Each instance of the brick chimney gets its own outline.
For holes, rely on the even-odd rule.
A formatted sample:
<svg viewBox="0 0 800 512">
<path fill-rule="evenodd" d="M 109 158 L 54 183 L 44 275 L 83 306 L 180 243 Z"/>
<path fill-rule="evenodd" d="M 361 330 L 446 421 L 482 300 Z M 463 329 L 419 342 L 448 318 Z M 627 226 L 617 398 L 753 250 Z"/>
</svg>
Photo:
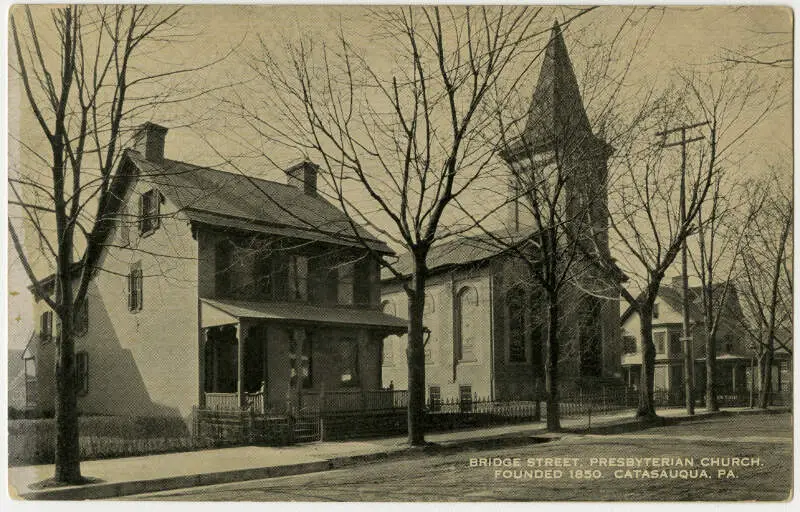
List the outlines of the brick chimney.
<svg viewBox="0 0 800 512">
<path fill-rule="evenodd" d="M 165 139 L 168 128 L 156 124 L 151 122 L 146 122 L 139 127 L 133 138 L 133 149 L 142 154 L 147 160 L 156 161 L 160 161 L 164 159 L 164 153 Z"/>
<path fill-rule="evenodd" d="M 287 184 L 303 191 L 306 195 L 313 196 L 317 195 L 317 175 L 319 166 L 308 160 L 304 160 L 284 170 L 287 176 Z"/>
</svg>

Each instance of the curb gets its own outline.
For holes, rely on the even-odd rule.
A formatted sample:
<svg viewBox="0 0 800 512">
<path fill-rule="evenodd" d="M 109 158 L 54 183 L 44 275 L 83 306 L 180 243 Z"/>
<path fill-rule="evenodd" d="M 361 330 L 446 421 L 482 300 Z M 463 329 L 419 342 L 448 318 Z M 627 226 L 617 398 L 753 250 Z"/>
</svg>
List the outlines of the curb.
<svg viewBox="0 0 800 512">
<path fill-rule="evenodd" d="M 630 420 L 587 428 L 568 428 L 556 433 L 547 432 L 541 429 L 533 429 L 527 433 L 504 434 L 485 438 L 455 440 L 421 448 L 409 447 L 358 455 L 334 457 L 329 459 L 302 463 L 187 475 L 135 481 L 106 483 L 101 482 L 82 486 L 37 490 L 18 495 L 21 500 L 79 500 L 104 499 L 185 488 L 312 473 L 338 469 L 359 464 L 386 461 L 411 455 L 429 454 L 472 447 L 480 447 L 492 442 L 503 447 L 516 445 L 537 444 L 548 440 L 557 441 L 560 435 L 603 434 L 615 434 L 642 430 L 653 427 L 672 425 L 715 417 L 760 414 L 774 414 L 792 412 L 790 407 L 772 409 L 752 409 L 737 411 L 725 410 L 699 413 L 694 416 L 672 417 L 659 417 L 652 421 Z"/>
<path fill-rule="evenodd" d="M 280 466 L 272 466 L 203 474 L 187 475 L 146 480 L 123 482 L 89 484 L 84 486 L 55 489 L 44 489 L 21 494 L 20 498 L 26 500 L 78 500 L 103 499 L 184 488 L 294 475 L 326 471 L 332 468 L 330 460 L 312 462 Z"/>
</svg>

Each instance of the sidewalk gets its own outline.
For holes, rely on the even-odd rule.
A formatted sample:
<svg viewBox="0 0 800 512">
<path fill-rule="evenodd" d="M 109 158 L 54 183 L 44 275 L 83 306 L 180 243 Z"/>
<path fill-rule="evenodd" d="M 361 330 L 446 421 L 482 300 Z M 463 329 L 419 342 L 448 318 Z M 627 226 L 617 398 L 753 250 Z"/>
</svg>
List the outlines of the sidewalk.
<svg viewBox="0 0 800 512">
<path fill-rule="evenodd" d="M 313 443 L 282 447 L 248 446 L 112 459 L 86 461 L 81 463 L 82 475 L 99 480 L 95 483 L 79 486 L 66 486 L 35 490 L 30 486 L 53 476 L 54 465 L 25 466 L 9 468 L 9 493 L 13 499 L 37 500 L 41 499 L 72 500 L 110 498 L 148 492 L 324 471 L 356 463 L 386 459 L 421 452 L 407 446 L 405 436 L 376 440 Z M 562 419 L 564 433 L 548 434 L 542 422 L 425 435 L 428 441 L 444 447 L 456 448 L 476 443 L 487 446 L 494 444 L 530 444 L 534 435 L 560 436 L 585 432 L 588 426 L 588 417 Z M 629 432 L 643 428 L 641 423 L 632 417 L 632 411 L 591 417 L 591 433 L 606 433 Z M 682 409 L 666 409 L 657 411 L 667 422 L 691 421 L 724 414 L 758 412 L 762 411 L 743 408 L 726 410 L 716 413 L 699 412 L 693 417 L 688 417 Z"/>
</svg>

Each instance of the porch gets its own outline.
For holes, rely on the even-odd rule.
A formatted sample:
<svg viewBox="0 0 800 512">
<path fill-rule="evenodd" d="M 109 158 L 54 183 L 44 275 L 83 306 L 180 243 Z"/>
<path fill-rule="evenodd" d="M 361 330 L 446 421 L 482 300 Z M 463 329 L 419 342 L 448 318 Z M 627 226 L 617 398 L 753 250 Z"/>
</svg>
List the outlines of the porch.
<svg viewBox="0 0 800 512">
<path fill-rule="evenodd" d="M 202 299 L 201 304 L 200 343 L 200 393 L 198 404 L 201 409 L 224 411 L 250 411 L 255 414 L 268 416 L 295 415 L 305 411 L 336 410 L 374 410 L 406 406 L 401 392 L 381 389 L 381 358 L 383 337 L 404 331 L 406 324 L 404 320 L 373 310 L 316 307 L 305 304 L 259 303 Z"/>
</svg>

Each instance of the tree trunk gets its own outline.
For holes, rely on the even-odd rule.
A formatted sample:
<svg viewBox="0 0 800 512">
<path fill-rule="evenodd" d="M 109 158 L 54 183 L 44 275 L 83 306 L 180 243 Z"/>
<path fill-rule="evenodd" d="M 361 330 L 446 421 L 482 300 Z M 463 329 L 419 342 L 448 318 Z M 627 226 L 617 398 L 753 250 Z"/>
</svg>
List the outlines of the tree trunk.
<svg viewBox="0 0 800 512">
<path fill-rule="evenodd" d="M 408 292 L 408 316 L 409 327 L 407 353 L 408 369 L 408 409 L 407 413 L 408 429 L 408 441 L 411 446 L 419 446 L 425 444 L 424 433 L 425 405 L 425 366 L 423 320 L 425 297 L 426 266 L 417 259 L 412 279 L 411 288 Z"/>
<path fill-rule="evenodd" d="M 759 408 L 766 409 L 769 407 L 771 399 L 772 385 L 772 372 L 773 352 L 774 348 L 772 339 L 770 339 L 761 362 L 762 367 L 760 372 L 761 380 L 761 386 L 759 392 Z"/>
<path fill-rule="evenodd" d="M 705 398 L 707 411 L 719 411 L 719 406 L 717 401 L 716 390 L 716 334 L 712 332 L 707 332 L 705 344 L 706 358 L 705 364 L 706 376 Z"/>
<path fill-rule="evenodd" d="M 55 312 L 60 320 L 61 326 L 56 342 L 55 375 L 56 379 L 55 420 L 56 431 L 54 479 L 58 482 L 77 484 L 81 483 L 79 433 L 75 371 L 74 339 L 72 333 L 73 322 L 72 287 L 69 258 L 60 258 L 58 269 L 58 280 L 56 294 L 57 304 L 61 306 L 61 311 Z"/>
<path fill-rule="evenodd" d="M 640 385 L 639 405 L 637 409 L 636 416 L 640 418 L 652 418 L 656 417 L 653 395 L 654 389 L 655 351 L 652 334 L 652 305 L 647 304 L 642 306 L 639 311 L 640 321 L 640 333 L 642 341 L 642 367 Z"/>
<path fill-rule="evenodd" d="M 546 343 L 545 380 L 546 406 L 546 422 L 548 431 L 556 431 L 561 428 L 560 423 L 558 384 L 559 344 L 558 345 L 559 307 L 557 301 L 551 298 L 548 309 L 548 333 Z"/>
</svg>

